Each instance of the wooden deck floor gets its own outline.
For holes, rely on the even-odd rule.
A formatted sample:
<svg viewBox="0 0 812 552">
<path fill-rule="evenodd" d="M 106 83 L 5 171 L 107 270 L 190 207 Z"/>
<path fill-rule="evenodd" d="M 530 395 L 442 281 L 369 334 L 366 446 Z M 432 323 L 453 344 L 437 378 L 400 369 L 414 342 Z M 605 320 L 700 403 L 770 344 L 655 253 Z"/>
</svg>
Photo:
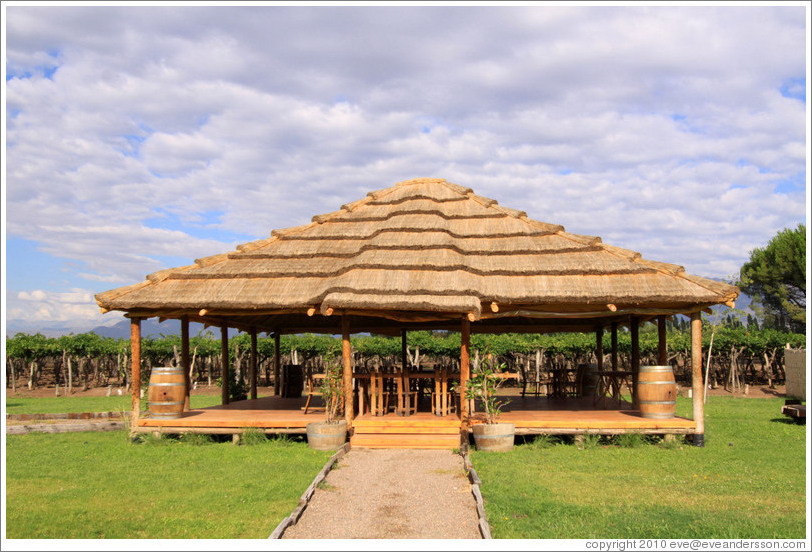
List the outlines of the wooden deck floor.
<svg viewBox="0 0 812 552">
<path fill-rule="evenodd" d="M 559 434 L 603 433 L 612 434 L 625 432 L 694 434 L 696 425 L 692 420 L 680 417 L 664 420 L 643 418 L 626 402 L 596 404 L 592 399 L 557 399 L 512 397 L 500 416 L 500 421 L 513 422 L 519 435 L 540 433 Z M 174 420 L 140 419 L 136 431 L 235 433 L 247 428 L 258 428 L 268 433 L 306 433 L 306 424 L 324 420 L 323 407 L 310 408 L 306 415 L 303 411 L 305 398 L 264 397 L 259 399 L 240 401 L 224 406 L 216 406 L 193 410 Z M 360 415 L 354 422 L 355 430 L 364 433 L 394 432 L 401 434 L 426 432 L 447 433 L 459 432 L 462 422 L 456 413 L 441 418 L 424 411 L 404 418 L 391 412 L 384 416 Z M 482 423 L 484 416 L 479 412 L 470 416 L 469 424 Z"/>
</svg>

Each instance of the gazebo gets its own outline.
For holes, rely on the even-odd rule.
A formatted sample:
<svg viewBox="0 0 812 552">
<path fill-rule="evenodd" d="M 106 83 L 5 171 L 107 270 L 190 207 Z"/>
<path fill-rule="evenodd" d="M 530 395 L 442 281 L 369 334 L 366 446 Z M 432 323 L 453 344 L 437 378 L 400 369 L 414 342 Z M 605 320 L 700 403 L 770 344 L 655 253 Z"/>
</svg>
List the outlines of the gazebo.
<svg viewBox="0 0 812 552">
<path fill-rule="evenodd" d="M 235 251 L 199 259 L 194 264 L 149 274 L 145 281 L 95 295 L 101 311 L 122 310 L 131 321 L 132 351 L 133 426 L 181 428 L 180 422 L 140 420 L 140 320 L 152 317 L 181 319 L 183 363 L 188 374 L 190 320 L 222 328 L 223 350 L 227 351 L 228 327 L 249 332 L 252 338 L 251 400 L 256 400 L 256 333 L 274 334 L 277 347 L 275 374 L 279 372 L 279 336 L 284 333 L 316 332 L 342 335 L 344 387 L 348 398 L 344 414 L 352 428 L 355 417 L 350 335 L 359 331 L 401 336 L 414 329 L 447 329 L 461 332 L 460 382 L 463 387 L 470 374 L 470 333 L 594 331 L 600 365 L 604 331 L 612 331 L 612 344 L 616 343 L 618 326 L 628 326 L 632 338 L 631 373 L 639 371 L 638 326 L 643 322 L 656 322 L 659 330 L 659 364 L 666 364 L 665 322 L 667 317 L 681 313 L 691 318 L 693 420 L 674 428 L 655 420 L 638 420 L 638 430 L 690 433 L 698 446 L 704 443 L 701 313 L 718 304 L 733 305 L 739 291 L 735 286 L 687 274 L 681 266 L 643 259 L 640 254 L 603 243 L 600 238 L 569 233 L 563 227 L 529 219 L 525 212 L 507 208 L 464 187 L 438 179 L 421 177 L 370 193 L 332 213 L 315 216 L 310 224 L 271 232 L 271 237 L 238 246 Z M 467 401 L 463 401 L 456 422 L 464 431 L 468 424 Z M 223 377 L 223 404 L 228 405 L 227 377 Z M 530 431 L 556 430 L 543 424 Z M 269 431 L 283 426 L 263 425 Z M 617 429 L 609 423 L 606 432 Z"/>
</svg>

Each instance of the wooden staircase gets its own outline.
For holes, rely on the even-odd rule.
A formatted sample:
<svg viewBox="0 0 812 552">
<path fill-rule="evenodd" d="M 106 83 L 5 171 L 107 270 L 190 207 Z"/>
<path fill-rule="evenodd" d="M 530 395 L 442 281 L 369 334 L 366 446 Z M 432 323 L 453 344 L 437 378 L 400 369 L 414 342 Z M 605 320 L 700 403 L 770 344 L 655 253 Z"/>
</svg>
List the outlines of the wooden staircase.
<svg viewBox="0 0 812 552">
<path fill-rule="evenodd" d="M 400 417 L 392 415 L 378 417 L 367 415 L 357 418 L 353 422 L 353 433 L 350 440 L 352 447 L 368 448 L 429 449 L 452 449 L 460 447 L 460 420 L 456 416 L 436 417 L 431 414 L 418 413 L 408 417 Z"/>
</svg>

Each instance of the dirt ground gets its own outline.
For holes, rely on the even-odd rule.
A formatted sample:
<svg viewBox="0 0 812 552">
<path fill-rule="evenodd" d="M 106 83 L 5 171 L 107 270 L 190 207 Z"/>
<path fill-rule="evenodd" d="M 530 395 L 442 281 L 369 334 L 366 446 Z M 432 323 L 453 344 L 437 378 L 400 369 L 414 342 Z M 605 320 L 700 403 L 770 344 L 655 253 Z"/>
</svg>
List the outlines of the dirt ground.
<svg viewBox="0 0 812 552">
<path fill-rule="evenodd" d="M 445 450 L 359 449 L 351 451 L 336 465 L 316 491 L 298 523 L 284 532 L 283 539 L 480 539 L 475 501 L 459 455 Z"/>
</svg>

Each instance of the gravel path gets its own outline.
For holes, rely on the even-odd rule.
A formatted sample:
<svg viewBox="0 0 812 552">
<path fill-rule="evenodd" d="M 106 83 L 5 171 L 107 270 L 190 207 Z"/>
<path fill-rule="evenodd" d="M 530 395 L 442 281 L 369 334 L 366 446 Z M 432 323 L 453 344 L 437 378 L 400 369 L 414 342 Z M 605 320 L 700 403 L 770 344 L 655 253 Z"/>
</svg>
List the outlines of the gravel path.
<svg viewBox="0 0 812 552">
<path fill-rule="evenodd" d="M 449 451 L 429 450 L 359 449 L 352 450 L 340 460 L 314 494 L 298 523 L 285 531 L 282 538 L 317 539 L 369 538 L 374 539 L 480 539 L 477 513 L 470 483 L 464 473 L 462 457 Z"/>
</svg>

